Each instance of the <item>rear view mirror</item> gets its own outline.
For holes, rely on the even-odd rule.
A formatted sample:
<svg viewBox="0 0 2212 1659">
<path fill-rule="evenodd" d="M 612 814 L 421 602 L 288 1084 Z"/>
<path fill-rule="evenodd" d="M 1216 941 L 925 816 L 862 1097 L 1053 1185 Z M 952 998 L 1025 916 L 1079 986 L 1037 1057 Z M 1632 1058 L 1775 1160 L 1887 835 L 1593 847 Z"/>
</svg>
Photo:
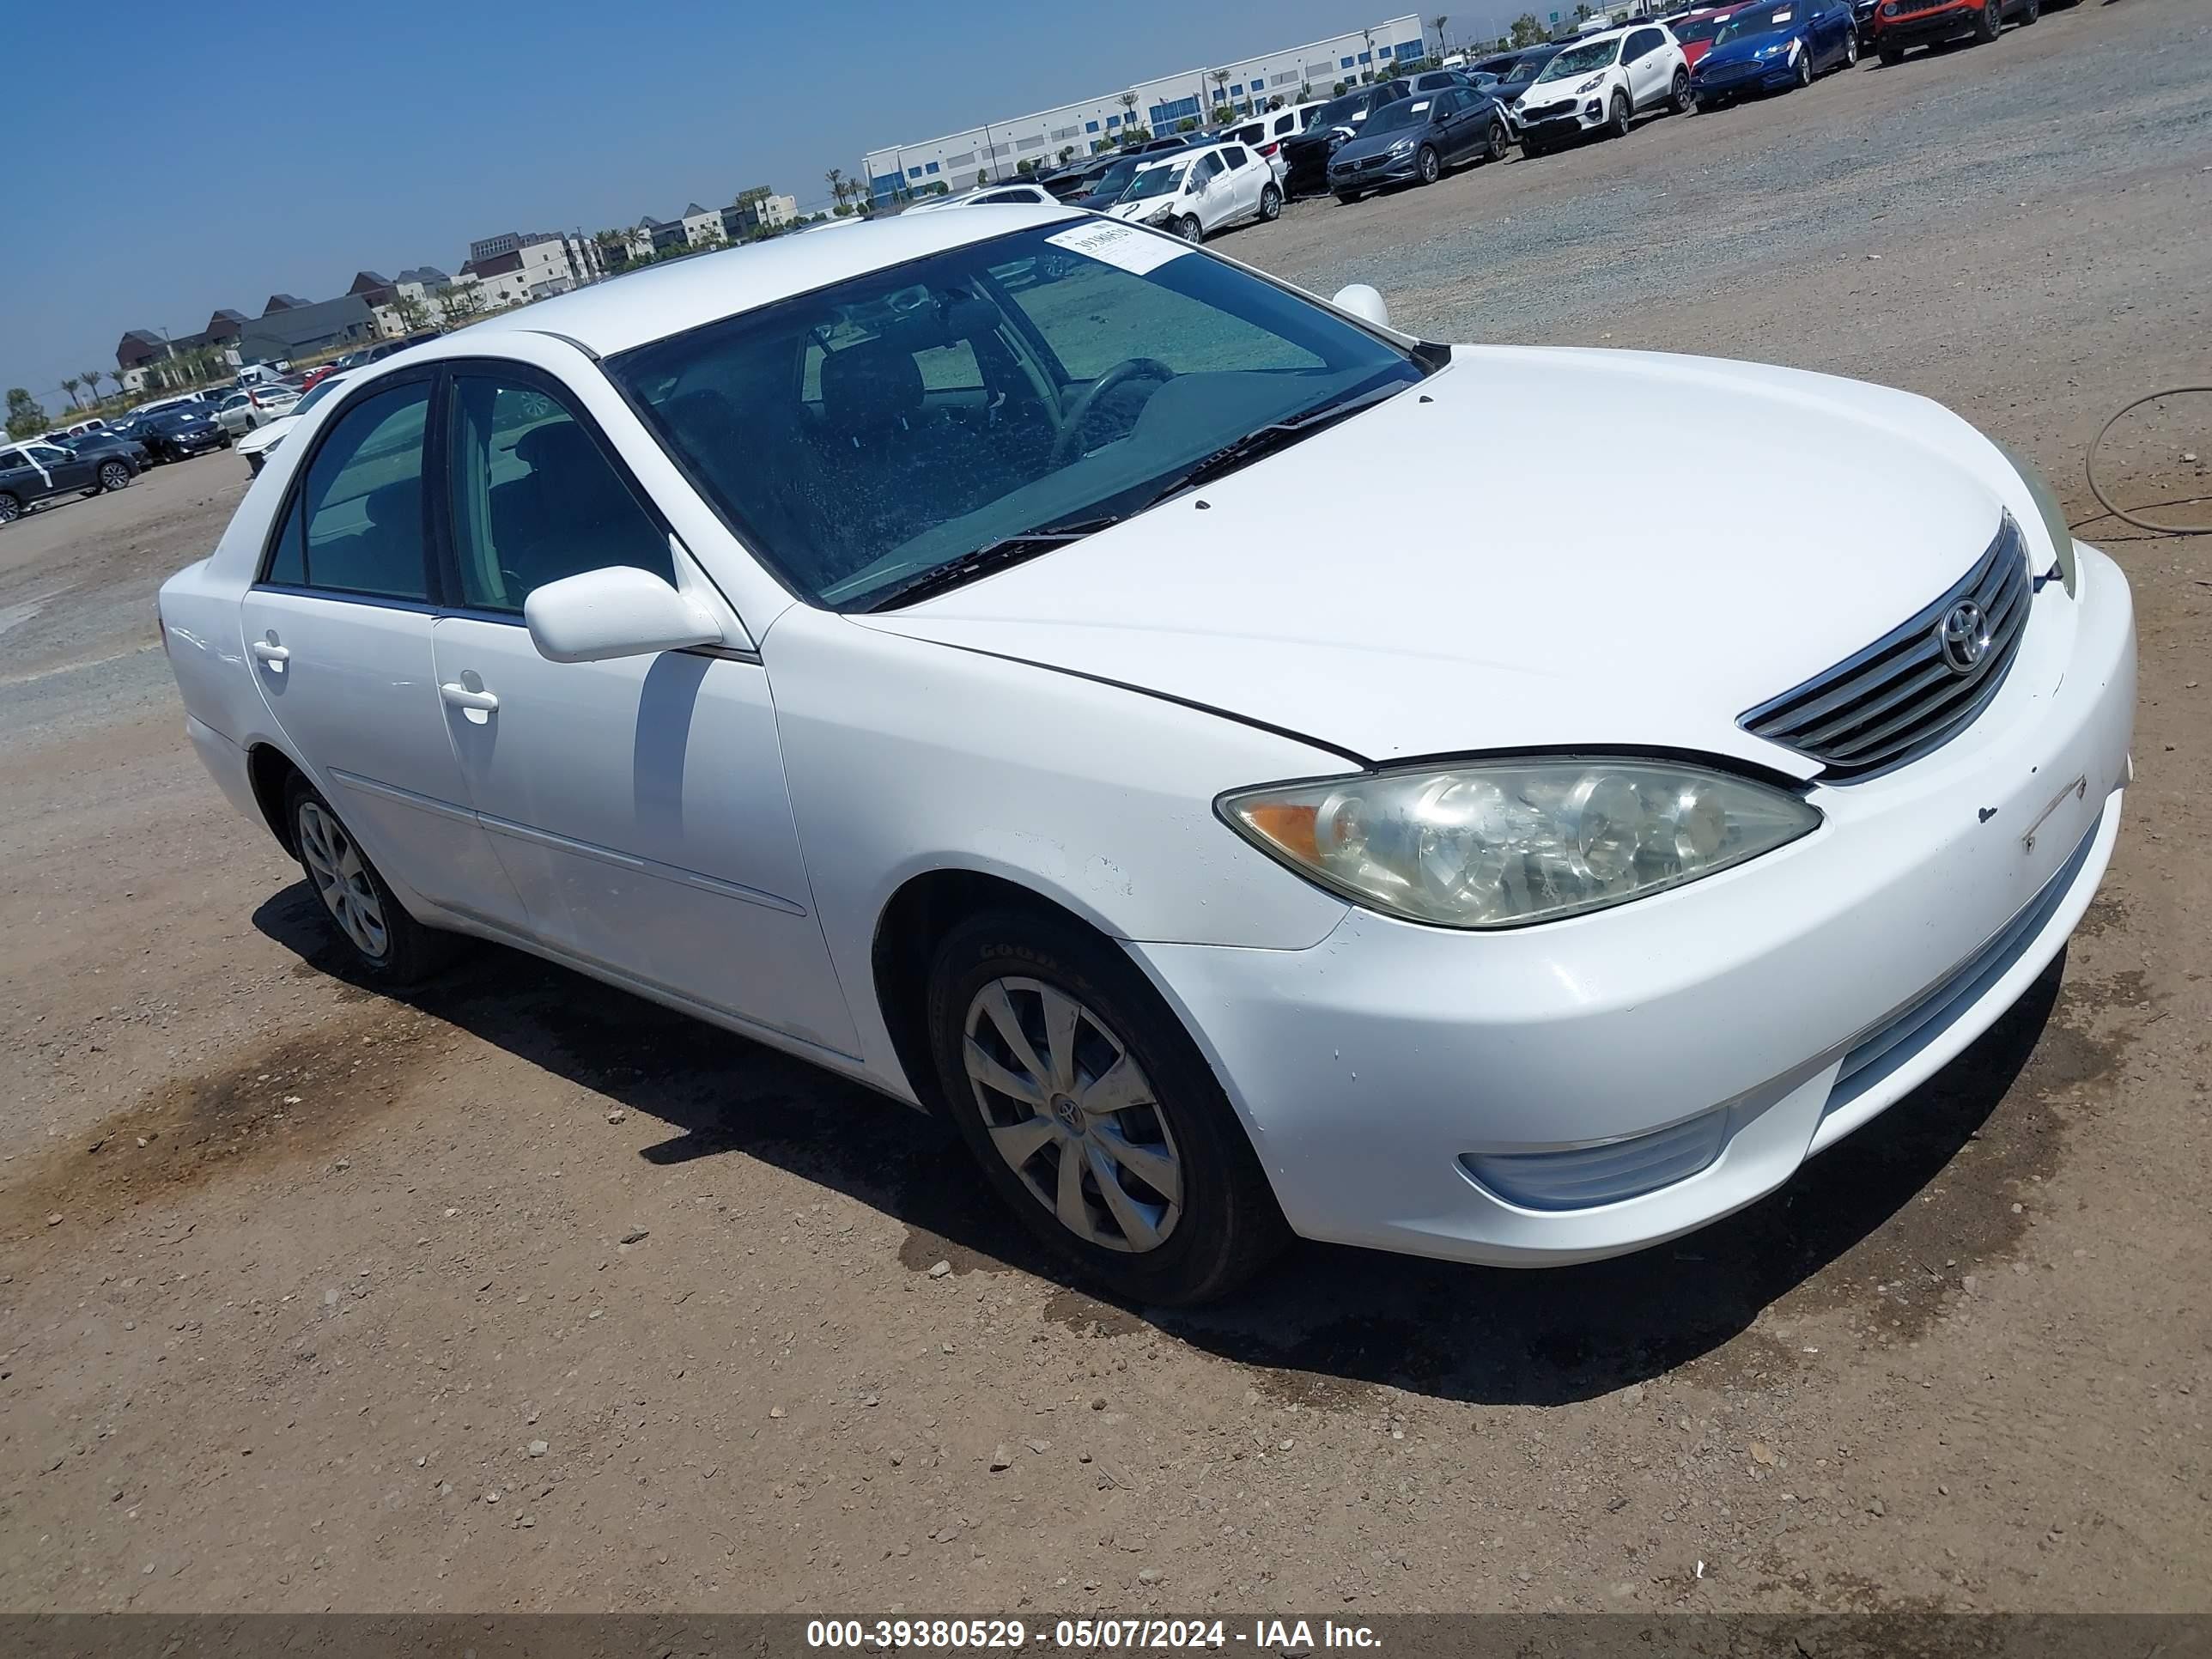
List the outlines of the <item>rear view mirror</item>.
<svg viewBox="0 0 2212 1659">
<path fill-rule="evenodd" d="M 1390 325 L 1386 304 L 1377 290 L 1368 284 L 1352 284 L 1341 289 L 1333 296 L 1332 302 L 1337 307 L 1381 328 L 1389 328 Z"/>
<path fill-rule="evenodd" d="M 533 642 L 540 654 L 552 661 L 570 663 L 612 659 L 722 642 L 722 631 L 705 607 L 684 595 L 660 577 L 631 566 L 598 568 L 541 586 L 529 594 L 523 614 Z"/>
</svg>

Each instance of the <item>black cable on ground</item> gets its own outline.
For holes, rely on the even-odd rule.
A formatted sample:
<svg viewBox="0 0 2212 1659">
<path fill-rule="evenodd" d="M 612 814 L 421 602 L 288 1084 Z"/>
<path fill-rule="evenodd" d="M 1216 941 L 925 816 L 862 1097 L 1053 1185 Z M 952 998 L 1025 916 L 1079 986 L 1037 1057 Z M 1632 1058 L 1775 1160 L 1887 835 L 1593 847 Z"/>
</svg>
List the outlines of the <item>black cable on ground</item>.
<svg viewBox="0 0 2212 1659">
<path fill-rule="evenodd" d="M 2168 388 L 2143 395 L 2121 408 L 2109 419 L 2090 447 L 2085 460 L 2085 470 L 2091 492 L 2111 515 L 2138 527 L 2163 534 L 2186 535 L 2212 534 L 2212 524 L 2179 525 L 2148 519 L 2116 506 L 2100 485 L 2096 470 L 2099 453 L 2109 433 L 2122 418 L 2141 405 L 2170 397 L 2194 394 L 2212 395 L 2212 386 L 2190 386 Z"/>
</svg>

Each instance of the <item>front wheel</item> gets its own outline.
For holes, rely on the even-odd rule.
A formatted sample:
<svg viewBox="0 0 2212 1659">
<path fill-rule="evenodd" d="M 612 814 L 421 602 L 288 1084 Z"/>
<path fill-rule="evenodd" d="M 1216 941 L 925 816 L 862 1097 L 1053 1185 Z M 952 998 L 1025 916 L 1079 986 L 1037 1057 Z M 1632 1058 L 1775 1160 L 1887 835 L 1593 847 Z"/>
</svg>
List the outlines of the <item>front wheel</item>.
<svg viewBox="0 0 2212 1659">
<path fill-rule="evenodd" d="M 2002 18 L 2001 0 L 1985 0 L 1982 10 L 1977 15 L 1972 38 L 1975 44 L 1984 44 L 1996 40 L 2002 30 Z"/>
<path fill-rule="evenodd" d="M 1679 114 L 1691 112 L 1694 106 L 1694 100 L 1692 94 L 1689 77 L 1686 70 L 1678 70 L 1673 80 L 1670 96 L 1670 105 L 1673 112 Z"/>
<path fill-rule="evenodd" d="M 2031 26 L 2039 21 L 2041 9 L 2041 0 L 2027 0 L 2020 10 L 2017 21 L 2020 27 Z"/>
<path fill-rule="evenodd" d="M 1625 137 L 1630 130 L 1632 113 L 1630 101 L 1625 93 L 1616 91 L 1613 95 L 1609 106 L 1609 114 L 1604 134 L 1610 138 Z"/>
<path fill-rule="evenodd" d="M 1271 184 L 1264 187 L 1260 201 L 1258 216 L 1262 222 L 1273 222 L 1279 216 L 1283 204 L 1280 191 Z"/>
<path fill-rule="evenodd" d="M 1845 33 L 1844 67 L 1847 69 L 1856 66 L 1860 56 L 1860 49 L 1856 31 L 1855 27 Z"/>
<path fill-rule="evenodd" d="M 1334 192 L 1336 198 L 1341 205 L 1356 205 L 1361 198 L 1360 194 L 1355 191 L 1340 190 Z"/>
<path fill-rule="evenodd" d="M 287 793 L 287 813 L 296 856 L 357 971 L 395 988 L 415 984 L 442 966 L 452 951 L 449 938 L 423 927 L 406 912 L 326 800 L 302 777 L 295 775 Z"/>
<path fill-rule="evenodd" d="M 1897 67 L 1904 61 L 1905 52 L 1901 47 L 1887 45 L 1878 46 L 1878 58 L 1885 68 Z"/>
<path fill-rule="evenodd" d="M 112 460 L 102 465 L 97 474 L 100 489 L 105 492 L 118 491 L 127 487 L 131 481 L 131 475 L 128 468 L 121 462 Z"/>
<path fill-rule="evenodd" d="M 1510 148 L 1510 137 L 1503 122 L 1493 120 L 1486 133 L 1483 157 L 1486 161 L 1492 163 L 1502 161 L 1505 157 Z"/>
<path fill-rule="evenodd" d="M 1441 175 L 1441 163 L 1437 152 L 1431 147 L 1424 144 L 1418 153 L 1416 159 L 1417 182 L 1423 185 L 1433 185 Z"/>
<path fill-rule="evenodd" d="M 938 951 L 929 981 L 927 1018 L 938 1077 L 957 1127 L 994 1189 L 1036 1237 L 1115 1294 L 1143 1304 L 1188 1304 L 1222 1297 L 1267 1263 L 1288 1235 L 1247 1135 L 1200 1053 L 1168 1006 L 1124 955 L 1073 922 L 1020 911 L 981 914 L 955 927 Z"/>
<path fill-rule="evenodd" d="M 1202 242 L 1204 233 L 1200 222 L 1195 215 L 1185 216 L 1176 225 L 1176 234 L 1186 241 L 1194 245 Z"/>
</svg>

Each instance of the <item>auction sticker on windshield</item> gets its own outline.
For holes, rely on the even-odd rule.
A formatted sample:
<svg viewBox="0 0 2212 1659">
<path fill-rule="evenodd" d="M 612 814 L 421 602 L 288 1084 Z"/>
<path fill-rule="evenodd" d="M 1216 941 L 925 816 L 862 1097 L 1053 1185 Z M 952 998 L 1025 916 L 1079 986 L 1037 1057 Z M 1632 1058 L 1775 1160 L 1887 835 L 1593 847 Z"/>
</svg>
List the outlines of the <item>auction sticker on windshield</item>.
<svg viewBox="0 0 2212 1659">
<path fill-rule="evenodd" d="M 1093 258 L 1141 276 L 1190 251 L 1186 243 L 1120 222 L 1108 222 L 1082 225 L 1047 237 L 1048 244 Z"/>
</svg>

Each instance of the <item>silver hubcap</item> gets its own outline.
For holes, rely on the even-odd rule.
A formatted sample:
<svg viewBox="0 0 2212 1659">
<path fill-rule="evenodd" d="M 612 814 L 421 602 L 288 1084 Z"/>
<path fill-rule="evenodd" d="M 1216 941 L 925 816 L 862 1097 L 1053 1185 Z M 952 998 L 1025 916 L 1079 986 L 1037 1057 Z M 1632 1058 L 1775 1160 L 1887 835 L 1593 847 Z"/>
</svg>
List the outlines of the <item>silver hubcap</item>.
<svg viewBox="0 0 2212 1659">
<path fill-rule="evenodd" d="M 105 488 L 112 490 L 122 489 L 127 481 L 127 475 L 124 468 L 118 465 L 112 464 L 102 470 L 101 479 Z"/>
<path fill-rule="evenodd" d="M 1200 227 L 1197 219 L 1193 216 L 1185 219 L 1182 225 L 1182 234 L 1185 240 L 1194 242 L 1198 241 L 1200 233 Z"/>
<path fill-rule="evenodd" d="M 1180 1156 L 1146 1078 L 1122 1042 L 1097 1016 L 1066 993 L 1033 979 L 1006 977 L 986 985 L 970 1003 L 964 1025 L 964 1063 L 984 1124 L 1000 1154 L 1037 1200 L 1077 1237 L 1106 1249 L 1137 1254 L 1157 1249 L 1170 1237 L 1182 1213 Z"/>
<path fill-rule="evenodd" d="M 380 960 L 388 948 L 389 934 L 374 887 L 364 863 L 341 823 L 314 802 L 302 803 L 297 819 L 302 858 L 325 904 L 351 942 L 368 957 Z"/>
<path fill-rule="evenodd" d="M 15 519 L 19 510 L 17 503 L 12 497 L 0 497 L 0 522 L 9 522 Z"/>
</svg>

